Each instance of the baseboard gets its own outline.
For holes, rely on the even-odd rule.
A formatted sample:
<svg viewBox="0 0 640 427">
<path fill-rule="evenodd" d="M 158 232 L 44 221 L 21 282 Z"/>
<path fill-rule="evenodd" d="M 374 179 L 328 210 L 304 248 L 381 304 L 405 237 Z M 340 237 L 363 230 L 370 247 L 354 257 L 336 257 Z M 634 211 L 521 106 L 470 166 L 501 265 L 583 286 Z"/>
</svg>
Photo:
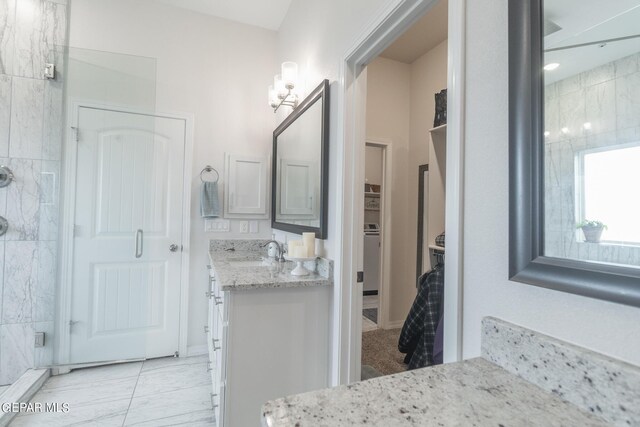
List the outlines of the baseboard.
<svg viewBox="0 0 640 427">
<path fill-rule="evenodd" d="M 208 346 L 205 344 L 201 345 L 187 346 L 187 357 L 196 356 L 198 356 L 208 354 Z"/>
<path fill-rule="evenodd" d="M 28 403 L 34 395 L 38 392 L 50 375 L 50 369 L 29 369 L 7 389 L 2 394 L 2 402 L 7 403 Z M 0 412 L 0 427 L 8 426 L 11 421 L 17 414 L 16 412 L 5 412 L 4 410 Z"/>
<path fill-rule="evenodd" d="M 404 324 L 404 320 L 397 320 L 399 321 L 388 322 L 387 325 L 385 325 L 384 329 L 393 329 L 402 328 L 403 324 Z"/>
</svg>

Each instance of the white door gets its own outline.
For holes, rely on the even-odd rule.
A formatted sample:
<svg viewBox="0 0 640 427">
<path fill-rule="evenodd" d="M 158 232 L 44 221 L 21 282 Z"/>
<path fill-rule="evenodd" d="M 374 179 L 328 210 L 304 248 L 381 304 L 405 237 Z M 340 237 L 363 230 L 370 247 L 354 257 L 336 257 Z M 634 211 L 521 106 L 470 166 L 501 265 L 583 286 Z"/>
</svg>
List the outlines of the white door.
<svg viewBox="0 0 640 427">
<path fill-rule="evenodd" d="M 184 150 L 185 144 L 185 120 L 82 107 L 78 115 L 78 127 L 73 286 L 72 291 L 70 360 L 74 363 L 172 355 L 178 350 L 181 258 Z"/>
</svg>

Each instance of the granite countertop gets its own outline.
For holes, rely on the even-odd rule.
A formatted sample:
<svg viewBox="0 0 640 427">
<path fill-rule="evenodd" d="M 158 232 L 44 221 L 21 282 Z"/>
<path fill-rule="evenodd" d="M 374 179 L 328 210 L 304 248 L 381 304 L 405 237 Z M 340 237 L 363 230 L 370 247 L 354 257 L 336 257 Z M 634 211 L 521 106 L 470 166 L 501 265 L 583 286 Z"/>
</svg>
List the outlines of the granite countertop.
<svg viewBox="0 0 640 427">
<path fill-rule="evenodd" d="M 265 288 L 282 288 L 328 286 L 332 284 L 330 262 L 320 257 L 315 261 L 305 263 L 305 267 L 312 272 L 307 276 L 291 276 L 291 272 L 295 267 L 295 263 L 289 261 L 282 263 L 264 257 L 262 253 L 255 251 L 236 250 L 232 251 L 218 250 L 209 251 L 211 263 L 215 271 L 216 280 L 222 291 L 247 290 Z M 263 261 L 263 265 L 241 265 L 246 261 Z"/>
<path fill-rule="evenodd" d="M 381 377 L 348 385 L 286 397 L 268 402 L 263 407 L 263 426 L 341 426 L 350 425 L 387 426 L 519 426 L 530 425 L 553 426 L 602 426 L 607 425 L 603 420 L 577 407 L 482 358 L 477 358 L 461 362 L 420 369 L 385 377 Z"/>
</svg>

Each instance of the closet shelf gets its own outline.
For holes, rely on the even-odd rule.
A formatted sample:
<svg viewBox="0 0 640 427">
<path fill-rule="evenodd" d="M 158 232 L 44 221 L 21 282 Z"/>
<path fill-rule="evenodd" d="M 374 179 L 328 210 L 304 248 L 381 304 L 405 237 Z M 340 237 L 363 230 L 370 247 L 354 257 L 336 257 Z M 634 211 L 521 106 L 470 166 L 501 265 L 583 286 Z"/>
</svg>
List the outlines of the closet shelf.
<svg viewBox="0 0 640 427">
<path fill-rule="evenodd" d="M 438 126 L 430 129 L 429 131 L 430 133 L 439 134 L 446 134 L 447 124 L 443 124 L 443 125 Z"/>
<path fill-rule="evenodd" d="M 365 192 L 365 197 L 380 197 L 380 193 L 372 192 Z"/>
</svg>

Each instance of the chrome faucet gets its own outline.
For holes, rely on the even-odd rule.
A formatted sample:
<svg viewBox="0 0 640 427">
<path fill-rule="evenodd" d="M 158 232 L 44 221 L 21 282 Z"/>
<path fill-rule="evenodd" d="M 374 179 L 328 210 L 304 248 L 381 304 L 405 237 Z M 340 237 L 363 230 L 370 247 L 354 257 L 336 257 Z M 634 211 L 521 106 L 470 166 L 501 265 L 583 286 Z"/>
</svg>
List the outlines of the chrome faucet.
<svg viewBox="0 0 640 427">
<path fill-rule="evenodd" d="M 274 243 L 278 249 L 278 253 L 276 257 L 276 260 L 280 262 L 285 262 L 285 260 L 284 256 L 285 250 L 283 246 L 278 241 L 274 240 L 270 240 L 265 243 L 265 244 L 261 245 L 262 248 L 266 247 L 272 243 Z"/>
</svg>

